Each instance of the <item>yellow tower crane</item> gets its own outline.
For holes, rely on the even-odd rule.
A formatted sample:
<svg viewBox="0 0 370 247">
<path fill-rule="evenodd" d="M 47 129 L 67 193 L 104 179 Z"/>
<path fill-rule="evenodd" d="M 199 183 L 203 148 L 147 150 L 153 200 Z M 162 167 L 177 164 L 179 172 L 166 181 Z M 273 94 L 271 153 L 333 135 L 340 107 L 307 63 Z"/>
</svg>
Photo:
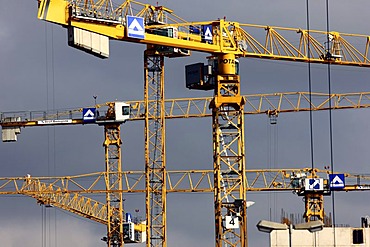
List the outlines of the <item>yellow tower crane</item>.
<svg viewBox="0 0 370 247">
<path fill-rule="evenodd" d="M 100 193 L 106 193 L 108 202 L 109 196 L 114 195 L 122 196 L 122 193 L 146 193 L 145 187 L 146 173 L 139 171 L 125 171 L 112 173 L 108 168 L 112 166 L 110 159 L 106 158 L 106 171 L 98 173 L 48 178 L 23 177 L 19 178 L 0 178 L 0 194 L 21 194 L 33 197 L 40 203 L 48 205 L 53 205 L 109 226 L 111 210 L 108 203 L 104 204 L 83 196 L 83 194 Z M 104 126 L 105 138 L 104 144 L 120 139 L 120 130 L 119 125 L 125 121 L 131 121 L 144 120 L 145 107 L 143 101 L 130 101 L 126 102 L 109 102 L 91 107 L 44 112 L 45 111 L 6 112 L 0 113 L 3 141 L 16 141 L 22 127 L 97 124 Z M 370 93 L 366 92 L 328 95 L 320 93 L 293 92 L 295 93 L 282 93 L 247 95 L 242 96 L 246 102 L 244 114 L 265 114 L 271 117 L 276 117 L 279 113 L 307 111 L 311 110 L 318 111 L 332 109 L 357 109 L 370 107 Z M 306 220 L 317 219 L 324 220 L 323 196 L 330 194 L 327 178 L 322 190 L 306 190 L 304 182 L 310 178 L 324 178 L 327 171 L 303 169 L 251 170 L 246 170 L 246 176 L 247 191 L 282 191 L 291 190 L 305 197 L 305 212 Z M 209 170 L 193 170 L 191 171 L 168 171 L 166 178 L 167 192 L 214 192 L 213 171 Z M 165 119 L 207 117 L 211 115 L 207 107 L 212 98 L 202 98 L 178 99 L 165 99 Z M 141 242 L 145 240 L 145 224 L 138 222 L 122 222 L 124 243 Z M 345 174 L 349 178 L 357 178 L 351 181 L 358 186 L 351 186 L 347 183 L 343 190 L 348 191 L 368 190 L 370 186 L 362 184 L 360 179 L 369 179 L 365 176 Z M 111 152 L 109 146 L 104 145 L 106 157 L 117 157 L 120 153 L 120 145 L 115 145 Z M 112 187 L 109 178 L 113 174 L 116 181 L 120 181 L 121 187 Z M 113 139 L 110 130 L 106 125 L 112 126 L 116 125 Z M 108 236 L 115 233 L 108 230 Z"/>
<path fill-rule="evenodd" d="M 117 7 L 108 0 L 95 1 L 91 0 L 39 0 L 38 18 L 67 27 L 70 45 L 105 58 L 109 55 L 109 39 L 146 44 L 147 48 L 144 55 L 145 83 L 144 87 L 145 115 L 145 164 L 147 173 L 147 205 L 146 210 L 147 216 L 148 246 L 166 246 L 166 179 L 164 107 L 164 57 L 188 56 L 190 50 L 210 53 L 209 65 L 201 68 L 189 67 L 190 72 L 197 72 L 198 78 L 189 78 L 187 84 L 188 88 L 203 90 L 214 90 L 214 97 L 210 104 L 212 112 L 214 175 L 215 191 L 214 196 L 216 235 L 216 246 L 247 246 L 246 214 L 244 132 L 244 101 L 240 94 L 240 80 L 237 67 L 239 57 L 251 57 L 280 60 L 369 67 L 370 65 L 368 50 L 370 42 L 367 35 L 342 34 L 337 32 L 325 32 L 244 24 L 223 20 L 189 23 L 174 15 L 173 11 L 162 6 L 154 6 L 127 0 Z M 264 33 L 264 43 L 259 42 L 251 34 L 250 30 Z M 236 218 L 239 227 L 225 228 L 225 221 Z M 327 37 L 329 34 L 331 38 L 327 47 L 321 44 L 315 36 Z M 349 41 L 353 38 L 362 41 L 362 47 L 355 46 Z M 297 38 L 293 42 L 283 36 L 285 32 Z M 225 183 L 239 191 L 224 188 Z M 229 174 L 221 174 L 221 170 L 229 170 Z M 108 244 L 112 245 L 108 237 Z M 118 205 L 112 205 L 113 209 Z"/>
<path fill-rule="evenodd" d="M 102 224 L 109 225 L 109 216 L 106 204 L 84 196 L 86 194 L 92 194 L 107 193 L 106 189 L 101 187 L 107 172 L 105 172 L 79 175 L 58 177 L 32 177 L 28 175 L 23 177 L 4 178 L 0 178 L 0 195 L 22 195 L 31 197 L 37 200 L 37 203 L 57 207 L 70 212 Z M 339 191 L 370 191 L 369 176 L 367 175 L 345 173 L 337 174 L 333 174 L 329 171 L 309 168 L 299 168 L 297 169 L 278 169 L 256 170 L 246 170 L 247 192 L 274 191 L 291 191 L 299 195 L 307 195 L 311 194 L 322 195 L 330 193 L 333 188 L 330 184 L 333 180 L 329 176 L 342 176 L 342 182 L 345 183 Z M 215 188 L 212 182 L 213 170 L 192 170 L 184 171 L 167 171 L 167 193 L 196 193 L 203 192 L 212 194 Z M 124 185 L 121 190 L 116 190 L 110 191 L 116 193 L 146 193 L 145 182 L 145 172 L 141 171 L 126 171 L 118 174 L 122 180 Z M 124 243 L 136 243 L 145 241 L 145 222 L 135 224 L 127 221 L 124 225 Z M 323 188 L 315 191 L 306 187 L 307 181 L 311 179 L 322 180 Z M 305 215 L 310 215 L 321 216 L 317 213 L 323 213 L 323 208 L 317 208 L 317 206 L 323 206 L 323 200 L 321 203 L 306 209 Z"/>
</svg>

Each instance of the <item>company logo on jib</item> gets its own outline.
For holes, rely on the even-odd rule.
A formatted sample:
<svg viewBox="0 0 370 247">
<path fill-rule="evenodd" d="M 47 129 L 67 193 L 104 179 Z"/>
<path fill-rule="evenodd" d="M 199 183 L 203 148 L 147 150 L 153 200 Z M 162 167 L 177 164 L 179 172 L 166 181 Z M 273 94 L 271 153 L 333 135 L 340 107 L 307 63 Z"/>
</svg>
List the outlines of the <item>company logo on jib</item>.
<svg viewBox="0 0 370 247">
<path fill-rule="evenodd" d="M 225 64 L 235 64 L 235 59 L 219 59 L 219 62 Z"/>
</svg>

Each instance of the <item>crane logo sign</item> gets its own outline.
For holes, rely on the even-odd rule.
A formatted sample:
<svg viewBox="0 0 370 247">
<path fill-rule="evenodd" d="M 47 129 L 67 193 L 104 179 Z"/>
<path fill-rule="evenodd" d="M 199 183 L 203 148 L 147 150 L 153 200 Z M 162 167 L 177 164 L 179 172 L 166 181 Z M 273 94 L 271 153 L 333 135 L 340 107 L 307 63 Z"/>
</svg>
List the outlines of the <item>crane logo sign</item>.
<svg viewBox="0 0 370 247">
<path fill-rule="evenodd" d="M 209 43 L 213 43 L 213 42 L 212 25 L 203 25 L 202 28 L 202 34 L 203 32 L 202 38 L 202 42 Z"/>
<path fill-rule="evenodd" d="M 306 179 L 305 180 L 305 190 L 308 191 L 322 191 L 324 186 L 323 185 L 324 183 L 322 178 L 308 178 Z"/>
<path fill-rule="evenodd" d="M 333 190 L 343 189 L 345 186 L 345 175 L 343 174 L 329 174 L 330 189 Z"/>
<path fill-rule="evenodd" d="M 96 108 L 83 108 L 83 121 L 86 122 L 91 122 L 95 121 L 96 115 L 95 116 L 96 110 Z"/>
<path fill-rule="evenodd" d="M 140 17 L 131 16 L 127 16 L 127 27 L 128 25 L 127 31 L 127 35 L 129 38 L 144 39 L 145 37 L 145 33 L 144 18 Z"/>
</svg>

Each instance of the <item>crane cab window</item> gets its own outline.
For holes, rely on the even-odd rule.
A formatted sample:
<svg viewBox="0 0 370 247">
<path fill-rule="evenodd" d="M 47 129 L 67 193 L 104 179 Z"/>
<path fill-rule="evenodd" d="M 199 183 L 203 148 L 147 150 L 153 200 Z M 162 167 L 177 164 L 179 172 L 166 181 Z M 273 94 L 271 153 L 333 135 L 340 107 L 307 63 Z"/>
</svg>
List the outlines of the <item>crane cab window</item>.
<svg viewBox="0 0 370 247">
<path fill-rule="evenodd" d="M 130 115 L 130 107 L 128 106 L 122 106 L 122 115 L 127 116 L 125 115 Z"/>
</svg>

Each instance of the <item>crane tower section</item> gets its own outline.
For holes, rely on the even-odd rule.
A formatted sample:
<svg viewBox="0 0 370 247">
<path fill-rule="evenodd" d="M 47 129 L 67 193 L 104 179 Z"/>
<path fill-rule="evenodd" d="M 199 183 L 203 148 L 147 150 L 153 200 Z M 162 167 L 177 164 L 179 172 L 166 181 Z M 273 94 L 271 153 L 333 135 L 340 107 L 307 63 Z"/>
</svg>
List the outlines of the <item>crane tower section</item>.
<svg viewBox="0 0 370 247">
<path fill-rule="evenodd" d="M 244 141 L 244 99 L 240 94 L 240 81 L 239 77 L 236 73 L 235 58 L 235 54 L 223 54 L 218 57 L 218 65 L 215 80 L 214 97 L 210 104 L 212 111 L 213 149 L 214 184 L 215 188 L 214 193 L 215 221 L 216 247 L 229 246 L 247 246 L 246 183 L 245 174 L 246 168 L 245 164 Z"/>
</svg>

